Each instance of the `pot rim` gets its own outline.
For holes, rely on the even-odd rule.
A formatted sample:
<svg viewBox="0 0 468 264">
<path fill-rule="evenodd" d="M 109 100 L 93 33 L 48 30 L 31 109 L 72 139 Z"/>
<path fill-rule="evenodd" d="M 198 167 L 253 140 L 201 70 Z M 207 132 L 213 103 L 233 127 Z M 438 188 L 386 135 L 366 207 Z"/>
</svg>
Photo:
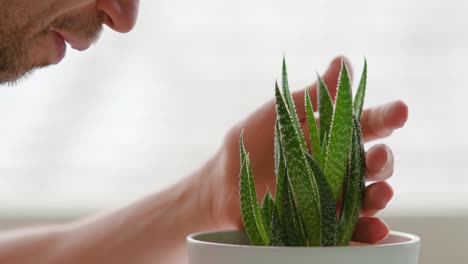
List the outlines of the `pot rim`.
<svg viewBox="0 0 468 264">
<path fill-rule="evenodd" d="M 214 234 L 219 233 L 227 233 L 244 232 L 239 230 L 219 230 L 217 231 L 211 231 L 199 232 L 191 234 L 186 239 L 188 243 L 192 244 L 200 244 L 208 246 L 224 247 L 231 248 L 245 248 L 268 249 L 274 249 L 278 250 L 295 249 L 335 249 L 363 248 L 375 248 L 388 247 L 400 245 L 406 245 L 418 243 L 420 242 L 420 237 L 416 235 L 408 233 L 397 231 L 391 231 L 389 236 L 402 237 L 408 239 L 407 241 L 399 242 L 391 242 L 383 244 L 361 244 L 357 247 L 349 246 L 320 247 L 291 247 L 269 246 L 257 246 L 237 244 L 220 243 L 216 242 L 210 242 L 198 239 L 199 236 Z"/>
</svg>

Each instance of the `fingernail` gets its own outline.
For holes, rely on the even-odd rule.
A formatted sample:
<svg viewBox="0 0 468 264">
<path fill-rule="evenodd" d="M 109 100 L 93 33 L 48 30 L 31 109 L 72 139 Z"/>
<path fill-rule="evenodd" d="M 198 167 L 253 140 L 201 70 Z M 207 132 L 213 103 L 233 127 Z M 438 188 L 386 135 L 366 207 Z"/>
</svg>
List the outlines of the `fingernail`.
<svg viewBox="0 0 468 264">
<path fill-rule="evenodd" d="M 382 169 L 382 171 L 384 171 L 388 169 L 391 165 L 393 162 L 393 153 L 390 148 L 386 145 L 385 146 L 387 154 L 387 160 L 385 165 Z"/>
<path fill-rule="evenodd" d="M 392 123 L 392 126 L 395 130 L 404 126 L 408 118 L 408 107 L 403 101 L 399 100 L 392 103 L 390 103 L 390 105 L 388 113 L 393 121 L 394 120 L 395 120 L 393 125 Z"/>
</svg>

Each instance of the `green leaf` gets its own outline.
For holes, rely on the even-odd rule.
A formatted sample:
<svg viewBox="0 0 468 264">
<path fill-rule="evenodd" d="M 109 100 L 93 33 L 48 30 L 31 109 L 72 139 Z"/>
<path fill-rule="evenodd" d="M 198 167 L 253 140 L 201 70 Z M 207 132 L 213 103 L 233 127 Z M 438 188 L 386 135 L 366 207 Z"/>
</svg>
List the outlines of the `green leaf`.
<svg viewBox="0 0 468 264">
<path fill-rule="evenodd" d="M 276 121 L 275 128 L 274 150 L 275 160 L 275 169 L 276 181 L 275 204 L 279 215 L 282 215 L 282 199 L 284 184 L 283 184 L 286 172 L 286 165 L 284 159 L 283 152 L 280 139 L 280 134 L 278 121 Z"/>
<path fill-rule="evenodd" d="M 279 216 L 280 221 L 284 230 L 288 230 L 293 226 L 294 226 L 294 234 L 298 234 L 294 238 L 287 235 L 282 242 L 289 246 L 297 245 L 298 246 L 305 246 L 306 244 L 305 232 L 302 224 L 302 220 L 293 201 L 292 194 L 290 189 L 288 177 L 281 144 L 279 125 L 278 120 L 275 125 L 275 153 L 276 183 L 275 206 Z M 292 221 L 294 225 L 286 224 L 287 221 Z M 295 226 L 294 223 L 299 223 Z"/>
<path fill-rule="evenodd" d="M 326 135 L 330 136 L 330 129 L 333 113 L 333 103 L 328 89 L 323 81 L 318 74 L 318 98 L 319 119 L 320 135 L 321 140 L 325 143 L 322 148 L 322 152 L 325 154 L 328 142 L 328 138 Z"/>
<path fill-rule="evenodd" d="M 244 146 L 243 139 L 243 134 L 241 134 L 240 141 L 241 162 L 240 185 L 240 202 L 242 218 L 246 232 L 252 245 L 269 245 L 269 241 L 263 223 L 257 198 L 255 184 L 249 158 Z"/>
<path fill-rule="evenodd" d="M 287 109 L 289 109 L 289 113 L 292 118 L 294 128 L 296 132 L 300 142 L 301 146 L 305 152 L 307 150 L 307 146 L 305 140 L 299 121 L 299 119 L 297 115 L 295 104 L 292 96 L 290 92 L 288 81 L 287 70 L 286 64 L 285 57 L 283 57 L 282 77 L 282 81 L 283 95 L 286 101 L 287 105 Z"/>
<path fill-rule="evenodd" d="M 297 209 L 296 204 L 294 200 L 289 182 L 288 183 L 287 173 L 286 171 L 286 177 L 284 177 L 283 200 L 282 199 L 283 209 L 283 215 L 279 215 L 285 229 L 287 242 L 287 246 L 306 246 L 306 241 L 305 232 L 301 217 Z"/>
<path fill-rule="evenodd" d="M 334 200 L 332 192 L 329 186 L 325 176 L 318 162 L 310 155 L 306 153 L 310 165 L 314 174 L 317 184 L 319 188 L 320 195 L 321 213 L 321 246 L 333 246 L 336 244 L 337 236 L 337 228 L 338 222 L 336 216 L 336 204 Z"/>
<path fill-rule="evenodd" d="M 320 204 L 318 190 L 316 183 L 300 143 L 300 138 L 297 134 L 290 116 L 287 111 L 285 103 L 280 93 L 277 84 L 275 88 L 276 105 L 280 134 L 281 142 L 283 149 L 283 153 L 293 194 L 296 199 L 298 209 L 302 217 L 307 235 L 309 239 L 309 243 L 313 245 L 319 245 L 321 240 L 320 237 Z"/>
<path fill-rule="evenodd" d="M 349 155 L 351 148 L 353 125 L 353 111 L 351 85 L 346 66 L 343 61 L 340 75 L 336 102 L 332 120 L 330 136 L 326 154 L 325 167 L 324 171 L 335 199 L 337 202 L 342 188 L 344 176 L 346 172 Z"/>
<path fill-rule="evenodd" d="M 350 158 L 347 167 L 347 171 L 344 177 L 342 192 L 340 211 L 338 220 L 339 220 L 340 223 L 343 218 L 345 206 L 344 206 L 347 202 L 347 200 L 349 192 L 349 173 L 351 170 L 351 152 L 350 154 Z M 353 143 L 354 145 L 354 141 L 353 139 Z"/>
<path fill-rule="evenodd" d="M 365 175 L 366 171 L 365 154 L 363 143 L 363 138 L 359 122 L 354 115 L 354 125 L 350 167 L 348 175 L 349 186 L 344 194 L 343 200 L 341 217 L 338 229 L 338 245 L 342 246 L 346 246 L 350 241 L 354 232 L 357 223 L 359 219 L 359 214 L 363 198 L 365 187 Z"/>
<path fill-rule="evenodd" d="M 261 209 L 261 213 L 262 219 L 265 229 L 266 234 L 269 235 L 270 233 L 270 228 L 272 217 L 272 211 L 274 206 L 274 202 L 270 192 L 267 188 L 267 191 L 263 199 Z"/>
<path fill-rule="evenodd" d="M 355 98 L 354 103 L 354 108 L 355 114 L 358 120 L 361 120 L 361 118 L 363 110 L 364 100 L 366 88 L 367 74 L 367 63 L 366 58 L 364 62 L 364 67 L 361 78 L 358 88 Z"/>
<path fill-rule="evenodd" d="M 327 141 L 326 141 L 328 136 L 326 131 L 324 134 L 324 139 L 323 137 L 321 145 L 322 151 L 323 161 L 325 161 L 325 160 L 326 156 L 325 158 L 326 151 Z M 321 165 L 324 166 L 324 165 L 325 164 Z"/>
<path fill-rule="evenodd" d="M 321 143 L 319 133 L 315 119 L 314 115 L 312 102 L 311 102 L 309 94 L 308 89 L 305 89 L 305 106 L 308 126 L 310 141 L 311 143 L 313 156 L 316 158 L 320 165 L 321 163 L 322 165 L 322 158 Z"/>
<path fill-rule="evenodd" d="M 273 246 L 286 246 L 286 237 L 284 228 L 288 228 L 282 226 L 278 212 L 275 206 L 273 206 L 272 215 L 271 227 L 271 231 L 270 238 L 271 236 L 270 245 Z"/>
<path fill-rule="evenodd" d="M 282 164 L 282 156 L 280 140 L 278 120 L 277 119 L 275 123 L 274 138 L 274 151 L 275 171 L 275 176 L 279 177 L 278 176 L 278 173 L 280 168 L 280 164 Z"/>
</svg>

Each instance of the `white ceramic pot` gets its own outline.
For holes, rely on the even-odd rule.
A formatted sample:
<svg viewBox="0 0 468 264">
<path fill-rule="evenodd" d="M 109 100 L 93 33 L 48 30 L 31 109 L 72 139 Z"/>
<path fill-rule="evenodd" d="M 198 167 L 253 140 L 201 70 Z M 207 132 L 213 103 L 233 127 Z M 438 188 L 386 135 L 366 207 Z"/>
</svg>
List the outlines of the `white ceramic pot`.
<svg viewBox="0 0 468 264">
<path fill-rule="evenodd" d="M 420 241 L 419 237 L 409 234 L 392 231 L 388 238 L 379 243 L 374 245 L 358 244 L 346 247 L 276 247 L 250 246 L 245 233 L 238 231 L 222 231 L 220 232 L 210 232 L 194 234 L 190 235 L 187 239 L 189 264 L 307 264 L 315 263 L 320 264 L 364 264 L 368 263 L 389 264 L 417 264 L 419 255 Z"/>
</svg>

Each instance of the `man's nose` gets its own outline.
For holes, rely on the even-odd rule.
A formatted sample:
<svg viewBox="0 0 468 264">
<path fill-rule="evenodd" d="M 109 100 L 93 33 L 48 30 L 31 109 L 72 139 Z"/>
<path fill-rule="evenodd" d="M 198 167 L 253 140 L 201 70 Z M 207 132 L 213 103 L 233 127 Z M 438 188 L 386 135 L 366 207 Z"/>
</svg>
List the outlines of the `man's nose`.
<svg viewBox="0 0 468 264">
<path fill-rule="evenodd" d="M 97 9 L 101 11 L 107 15 L 107 17 L 103 22 L 112 29 L 118 32 L 125 33 L 131 31 L 135 24 L 138 14 L 139 4 L 139 0 L 97 0 Z"/>
</svg>

